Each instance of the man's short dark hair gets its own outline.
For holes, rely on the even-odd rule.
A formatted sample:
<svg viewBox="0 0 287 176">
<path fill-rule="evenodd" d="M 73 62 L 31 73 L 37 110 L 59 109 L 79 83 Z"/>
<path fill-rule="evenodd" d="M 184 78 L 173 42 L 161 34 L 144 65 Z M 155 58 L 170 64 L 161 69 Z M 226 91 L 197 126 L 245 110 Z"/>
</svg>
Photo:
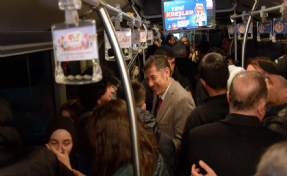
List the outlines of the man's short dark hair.
<svg viewBox="0 0 287 176">
<path fill-rule="evenodd" d="M 207 53 L 210 48 L 210 43 L 207 41 L 201 41 L 197 46 L 198 51 L 199 51 L 203 54 L 207 54 Z"/>
<path fill-rule="evenodd" d="M 199 68 L 199 73 L 202 79 L 212 88 L 217 90 L 222 89 L 226 89 L 227 87 L 227 83 L 229 76 L 229 72 L 227 63 L 223 56 L 217 53 L 210 53 L 206 55 L 205 55 L 201 61 L 198 70 Z"/>
<path fill-rule="evenodd" d="M 161 55 L 155 55 L 151 56 L 145 63 L 143 68 L 145 72 L 147 70 L 151 67 L 154 66 L 156 67 L 158 71 L 160 71 L 166 68 L 167 66 L 171 71 L 170 66 L 170 65 L 168 61 L 165 56 Z"/>
<path fill-rule="evenodd" d="M 175 55 L 175 57 L 183 57 L 185 55 L 186 51 L 186 46 L 183 42 L 179 41 L 178 41 L 174 43 L 172 47 L 173 51 Z"/>
<path fill-rule="evenodd" d="M 135 80 L 134 79 L 131 83 L 134 95 L 135 103 L 136 107 L 142 107 L 142 106 L 145 102 L 146 94 L 146 90 L 144 86 L 139 82 Z M 117 91 L 117 98 L 119 98 L 125 100 L 123 89 L 123 88 L 124 87 L 120 86 Z"/>
<path fill-rule="evenodd" d="M 168 44 L 169 42 L 168 41 L 172 39 L 173 36 L 174 38 L 174 35 L 170 34 L 172 35 L 169 34 L 166 39 L 164 43 L 164 44 Z"/>
<path fill-rule="evenodd" d="M 105 94 L 107 90 L 107 87 L 111 84 L 114 79 L 114 75 L 113 74 L 108 68 L 104 67 L 102 67 L 102 76 L 103 76 L 102 80 L 96 83 L 88 84 L 83 85 L 79 86 L 79 93 L 78 91 L 80 101 L 81 101 L 82 106 L 90 109 L 94 108 L 101 96 Z M 87 74 L 88 75 L 92 75 L 93 73 L 93 69 L 91 66 L 84 71 L 83 75 Z"/>
<path fill-rule="evenodd" d="M 247 72 L 242 72 L 236 75 L 231 83 L 229 96 L 230 108 L 231 110 L 240 111 L 246 111 L 255 110 L 256 106 L 258 105 L 259 101 L 263 99 L 266 100 L 268 92 L 264 77 L 260 72 L 256 71 L 249 71 Z"/>
<path fill-rule="evenodd" d="M 155 55 L 163 55 L 167 57 L 168 60 L 169 58 L 169 60 L 174 58 L 174 56 L 175 58 L 174 53 L 171 47 L 167 45 L 163 45 L 157 49 L 154 54 Z"/>
</svg>

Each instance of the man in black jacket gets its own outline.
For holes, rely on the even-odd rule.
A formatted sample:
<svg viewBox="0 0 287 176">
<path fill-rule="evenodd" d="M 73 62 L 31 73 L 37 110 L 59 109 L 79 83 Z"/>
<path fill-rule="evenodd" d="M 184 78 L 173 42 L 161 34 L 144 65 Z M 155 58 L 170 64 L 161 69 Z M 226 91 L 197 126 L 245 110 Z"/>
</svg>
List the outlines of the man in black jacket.
<svg viewBox="0 0 287 176">
<path fill-rule="evenodd" d="M 263 70 L 267 72 L 266 76 L 266 80 L 268 91 L 268 98 L 267 102 L 273 107 L 267 112 L 266 118 L 263 120 L 262 124 L 270 129 L 281 133 L 285 135 L 287 135 L 287 57 L 286 54 L 283 58 L 283 56 L 276 60 L 272 63 L 268 62 L 259 61 L 259 64 Z"/>
<path fill-rule="evenodd" d="M 35 147 L 23 148 L 21 140 L 19 134 L 13 126 L 13 119 L 10 105 L 0 96 L 0 176 L 20 176 L 39 176 L 37 175 L 46 176 L 74 176 L 73 172 L 67 168 L 64 164 L 59 161 L 54 153 L 43 147 Z"/>
<path fill-rule="evenodd" d="M 265 149 L 273 144 L 286 139 L 285 136 L 261 126 L 260 121 L 262 121 L 266 112 L 267 88 L 262 74 L 256 71 L 239 73 L 234 79 L 231 85 L 230 90 L 227 95 L 230 109 L 230 114 L 223 120 L 218 123 L 214 123 L 201 126 L 194 129 L 189 133 L 188 153 L 187 154 L 189 159 L 188 164 L 191 169 L 192 164 L 197 164 L 201 160 L 205 161 L 219 176 L 241 176 L 254 175 L 256 171 L 256 167 Z M 190 175 L 189 171 L 186 175 Z"/>
<path fill-rule="evenodd" d="M 229 105 L 227 99 L 227 82 L 229 75 L 228 66 L 226 61 L 223 56 L 217 53 L 210 53 L 205 56 L 202 60 L 199 66 L 199 72 L 201 79 L 202 84 L 209 94 L 209 98 L 206 99 L 204 104 L 195 108 L 191 115 L 187 119 L 184 130 L 182 138 L 181 153 L 182 171 L 184 171 L 184 164 L 188 160 L 186 155 L 188 148 L 188 135 L 190 131 L 194 128 L 205 124 L 212 123 L 217 121 L 222 120 L 229 114 Z M 190 170 L 190 168 L 187 169 Z"/>
</svg>

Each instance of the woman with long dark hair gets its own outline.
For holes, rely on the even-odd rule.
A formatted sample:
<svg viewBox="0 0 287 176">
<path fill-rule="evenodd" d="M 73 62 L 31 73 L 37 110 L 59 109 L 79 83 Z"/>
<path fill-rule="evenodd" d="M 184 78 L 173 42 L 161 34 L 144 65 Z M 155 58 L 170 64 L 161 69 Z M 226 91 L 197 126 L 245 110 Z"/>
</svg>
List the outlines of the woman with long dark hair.
<svg viewBox="0 0 287 176">
<path fill-rule="evenodd" d="M 105 103 L 95 108 L 90 119 L 90 136 L 91 142 L 95 149 L 95 153 L 93 165 L 93 175 L 102 176 L 110 176 L 133 175 L 132 156 L 132 147 L 130 133 L 129 119 L 125 101 L 117 99 Z M 159 176 L 168 175 L 167 171 L 162 158 L 158 151 L 157 139 L 153 133 L 148 131 L 139 118 L 137 117 L 139 133 L 140 158 L 141 168 L 141 176 Z"/>
</svg>

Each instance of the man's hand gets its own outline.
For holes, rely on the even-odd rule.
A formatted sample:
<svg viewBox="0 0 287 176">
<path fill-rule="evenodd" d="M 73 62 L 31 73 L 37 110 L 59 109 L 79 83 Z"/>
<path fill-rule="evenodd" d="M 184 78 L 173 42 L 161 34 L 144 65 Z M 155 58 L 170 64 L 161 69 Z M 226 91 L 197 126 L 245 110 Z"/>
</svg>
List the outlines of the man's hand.
<svg viewBox="0 0 287 176">
<path fill-rule="evenodd" d="M 62 162 L 65 166 L 71 170 L 72 170 L 72 168 L 70 164 L 69 154 L 66 148 L 61 145 L 62 149 L 65 152 L 63 153 L 62 153 L 58 151 L 48 144 L 46 144 L 47 149 L 49 149 L 51 151 L 57 156 L 58 160 Z"/>
<path fill-rule="evenodd" d="M 200 160 L 199 163 L 200 166 L 205 170 L 207 174 L 205 175 L 202 174 L 198 172 L 200 172 L 200 169 L 195 167 L 197 166 L 194 164 L 192 165 L 191 172 L 191 176 L 217 176 L 216 174 L 207 164 Z"/>
</svg>

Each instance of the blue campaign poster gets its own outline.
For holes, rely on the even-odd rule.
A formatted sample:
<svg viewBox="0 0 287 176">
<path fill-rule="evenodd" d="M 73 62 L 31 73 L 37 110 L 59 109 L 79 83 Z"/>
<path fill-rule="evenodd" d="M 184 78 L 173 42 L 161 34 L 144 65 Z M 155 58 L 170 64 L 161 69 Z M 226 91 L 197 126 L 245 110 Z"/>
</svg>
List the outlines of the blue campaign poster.
<svg viewBox="0 0 287 176">
<path fill-rule="evenodd" d="M 228 27 L 228 33 L 231 34 L 238 33 L 238 26 L 234 26 L 230 25 Z"/>
<path fill-rule="evenodd" d="M 274 25 L 273 28 L 274 34 L 287 34 L 287 21 L 285 20 L 281 21 L 274 21 Z"/>
<path fill-rule="evenodd" d="M 238 34 L 244 34 L 245 33 L 246 25 L 247 24 L 239 24 L 237 25 L 238 29 Z M 249 28 L 248 33 L 252 33 L 253 31 L 253 23 L 251 23 Z"/>
<path fill-rule="evenodd" d="M 271 26 L 272 28 L 272 23 L 270 22 L 266 22 L 262 23 L 258 23 L 257 25 L 257 29 L 259 34 L 265 34 L 273 32 L 272 31 Z"/>
<path fill-rule="evenodd" d="M 206 27 L 208 23 L 207 20 L 207 1 L 209 0 L 175 0 L 177 1 L 172 1 L 164 2 L 164 15 L 165 27 L 166 31 L 178 30 L 191 29 L 202 27 Z"/>
</svg>

